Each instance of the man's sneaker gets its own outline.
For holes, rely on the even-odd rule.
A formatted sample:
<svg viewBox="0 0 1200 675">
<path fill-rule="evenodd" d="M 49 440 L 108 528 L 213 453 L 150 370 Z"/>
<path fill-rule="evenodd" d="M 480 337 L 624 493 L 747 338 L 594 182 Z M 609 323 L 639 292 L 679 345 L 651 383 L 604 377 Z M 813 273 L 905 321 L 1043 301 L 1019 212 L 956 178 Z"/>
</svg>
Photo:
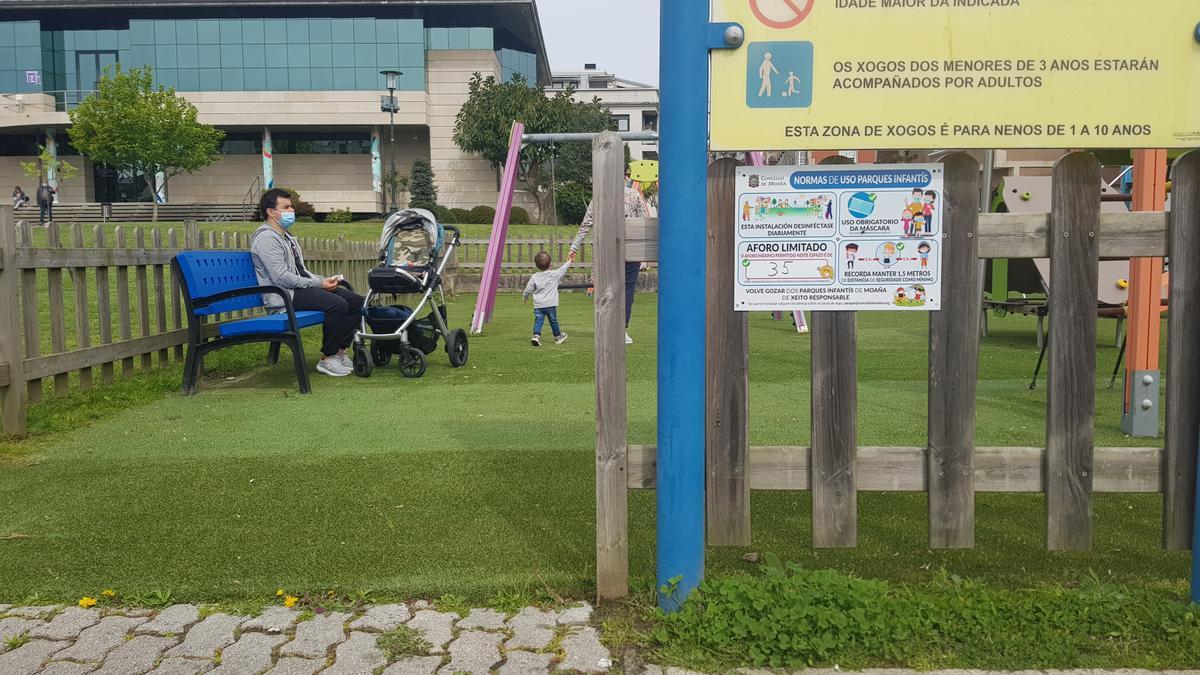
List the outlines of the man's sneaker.
<svg viewBox="0 0 1200 675">
<path fill-rule="evenodd" d="M 341 377 L 349 375 L 352 371 L 352 369 L 343 365 L 337 357 L 321 358 L 316 367 L 317 371 L 324 374 L 335 377 Z"/>
<path fill-rule="evenodd" d="M 554 340 L 556 344 L 561 344 L 566 341 L 568 337 L 567 333 L 563 332 L 558 336 L 555 337 Z"/>
<path fill-rule="evenodd" d="M 354 367 L 353 361 L 352 360 L 347 353 L 344 352 L 334 357 L 340 363 L 352 372 Z"/>
<path fill-rule="evenodd" d="M 631 345 L 633 344 L 633 340 L 630 335 L 627 333 L 625 335 L 625 344 L 627 345 Z"/>
<path fill-rule="evenodd" d="M 531 345 L 535 347 L 540 347 L 541 345 L 540 339 L 540 335 L 536 334 L 533 334 L 531 340 Z"/>
</svg>

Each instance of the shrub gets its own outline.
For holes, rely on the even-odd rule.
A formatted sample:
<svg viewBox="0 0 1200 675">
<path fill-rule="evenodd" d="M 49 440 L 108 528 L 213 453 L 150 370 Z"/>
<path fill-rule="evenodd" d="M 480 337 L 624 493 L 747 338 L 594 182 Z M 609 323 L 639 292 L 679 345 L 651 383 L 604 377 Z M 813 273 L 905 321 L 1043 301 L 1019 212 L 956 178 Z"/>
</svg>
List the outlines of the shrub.
<svg viewBox="0 0 1200 675">
<path fill-rule="evenodd" d="M 450 209 L 452 219 L 450 222 L 457 224 L 464 224 L 471 223 L 470 218 L 470 210 L 459 208 Z"/>
<path fill-rule="evenodd" d="M 313 222 L 311 219 L 315 217 L 315 209 L 311 203 L 302 200 L 300 194 L 296 191 L 290 188 L 282 187 L 289 193 L 296 215 L 298 221 L 303 218 L 310 218 L 309 222 Z M 266 190 L 264 190 L 259 194 L 265 194 Z"/>
<path fill-rule="evenodd" d="M 475 224 L 490 224 L 494 222 L 495 216 L 495 208 L 488 206 L 477 206 L 470 210 L 468 223 Z"/>
<path fill-rule="evenodd" d="M 514 206 L 511 211 L 509 221 L 509 225 L 516 224 L 526 225 L 531 223 L 530 215 L 526 209 Z"/>
<path fill-rule="evenodd" d="M 454 218 L 450 209 L 436 204 L 431 210 L 438 222 L 444 224 L 462 224 L 460 223 L 453 223 Z"/>
<path fill-rule="evenodd" d="M 568 182 L 560 185 L 556 192 L 556 210 L 561 224 L 577 225 L 581 223 L 585 215 L 587 206 L 592 197 L 591 188 L 585 184 L 574 182 Z"/>
<path fill-rule="evenodd" d="M 432 210 L 437 206 L 437 190 L 434 173 L 428 161 L 422 158 L 418 158 L 413 163 L 409 187 L 411 195 L 410 207 Z"/>
<path fill-rule="evenodd" d="M 342 209 L 335 209 L 328 213 L 325 219 L 325 223 L 351 223 L 353 220 L 353 212 L 348 208 Z"/>
<path fill-rule="evenodd" d="M 1188 604 L 1168 595 L 1105 583 L 1094 576 L 1084 579 L 1077 588 L 1050 587 L 1007 590 L 940 572 L 932 581 L 906 585 L 859 579 L 833 571 L 811 571 L 794 564 L 785 565 L 768 553 L 763 575 L 708 579 L 676 614 L 656 613 L 651 636 L 659 658 L 694 669 L 723 672 L 748 663 L 761 668 L 795 668 L 838 664 L 850 670 L 872 665 L 1019 670 L 1030 668 L 1071 668 L 1093 663 L 1127 663 L 1132 651 L 1156 664 L 1192 663 L 1200 642 L 1200 615 Z"/>
</svg>

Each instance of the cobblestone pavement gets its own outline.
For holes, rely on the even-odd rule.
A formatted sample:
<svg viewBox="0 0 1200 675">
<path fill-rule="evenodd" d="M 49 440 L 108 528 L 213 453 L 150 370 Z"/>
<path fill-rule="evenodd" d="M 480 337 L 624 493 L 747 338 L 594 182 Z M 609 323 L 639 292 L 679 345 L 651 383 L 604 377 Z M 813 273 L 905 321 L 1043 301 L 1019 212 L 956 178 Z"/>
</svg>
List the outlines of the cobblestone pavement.
<svg viewBox="0 0 1200 675">
<path fill-rule="evenodd" d="M 156 611 L 52 606 L 22 607 L 0 606 L 0 675 L 82 675 L 86 673 L 122 675 L 211 673 L 223 675 L 282 674 L 439 675 L 503 673 L 532 674 L 559 671 L 599 673 L 612 669 L 611 657 L 591 622 L 592 607 L 584 603 L 554 612 L 527 607 L 511 617 L 489 609 L 475 609 L 464 617 L 420 603 L 377 605 L 354 612 L 303 612 L 279 606 L 268 607 L 256 617 L 234 615 L 184 603 Z M 429 645 L 425 652 L 408 646 L 390 654 L 397 637 L 407 637 L 410 646 L 417 635 Z"/>
<path fill-rule="evenodd" d="M 0 604 L 0 675 L 186 675 L 206 673 L 213 675 L 314 675 L 456 675 L 460 673 L 512 675 L 551 673 L 601 673 L 618 670 L 592 622 L 592 607 L 585 603 L 552 612 L 529 606 L 510 616 L 491 609 L 474 609 L 465 615 L 439 611 L 423 601 L 410 604 L 375 605 L 353 612 L 305 612 L 273 605 L 254 617 L 218 612 L 185 603 L 156 611 L 125 608 L 89 608 L 54 606 L 16 607 Z M 1149 671 L 1121 670 L 1026 671 L 1004 674 L 965 670 L 919 672 L 899 669 L 869 669 L 852 675 L 1165 675 Z M 704 675 L 692 671 L 635 663 L 623 671 L 643 675 Z M 393 638 L 421 636 L 428 648 L 388 653 Z M 839 669 L 810 669 L 794 675 L 849 675 Z M 737 675 L 785 675 L 786 671 L 739 669 Z M 1200 671 L 1174 671 L 1168 675 L 1200 675 Z"/>
</svg>

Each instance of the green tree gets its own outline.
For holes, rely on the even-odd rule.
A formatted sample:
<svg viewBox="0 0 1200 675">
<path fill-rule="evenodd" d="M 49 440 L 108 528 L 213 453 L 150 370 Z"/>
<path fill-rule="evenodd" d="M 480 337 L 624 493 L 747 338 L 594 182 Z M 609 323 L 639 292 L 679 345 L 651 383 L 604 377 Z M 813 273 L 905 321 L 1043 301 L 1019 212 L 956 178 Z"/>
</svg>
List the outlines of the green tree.
<svg viewBox="0 0 1200 675">
<path fill-rule="evenodd" d="M 419 208 L 434 211 L 437 207 L 437 187 L 434 180 L 434 173 L 428 161 L 422 158 L 417 158 L 413 163 L 409 184 L 411 195 L 410 208 Z"/>
<path fill-rule="evenodd" d="M 142 174 L 154 200 L 154 220 L 157 221 L 158 207 L 157 193 L 173 177 L 182 173 L 191 173 L 216 161 L 224 132 L 199 122 L 195 106 L 177 94 L 173 88 L 155 87 L 152 68 L 148 67 L 124 70 L 119 65 L 106 69 L 95 92 L 69 113 L 72 125 L 68 132 L 74 146 L 94 161 Z M 156 176 L 160 171 L 165 177 L 162 185 L 156 185 Z"/>
<path fill-rule="evenodd" d="M 410 175 L 401 175 L 400 172 L 393 169 L 389 169 L 382 172 L 381 179 L 381 185 L 383 189 L 383 195 L 384 203 L 382 211 L 386 212 L 393 203 L 400 204 L 404 202 L 402 195 L 407 193 L 410 180 Z"/>
<path fill-rule="evenodd" d="M 44 175 L 47 178 L 54 176 L 58 182 L 73 179 L 77 174 L 77 169 L 69 163 L 54 156 L 46 146 L 39 145 L 39 154 L 35 162 L 21 162 L 23 173 L 28 179 L 38 181 L 39 186 Z"/>
<path fill-rule="evenodd" d="M 523 121 L 527 133 L 571 133 L 604 131 L 610 127 L 610 116 L 597 99 L 586 103 L 574 101 L 572 89 L 561 90 L 549 97 L 541 87 L 532 86 L 519 75 L 510 82 L 499 82 L 494 76 L 483 77 L 477 72 L 469 84 L 469 99 L 458 114 L 453 139 L 460 149 L 483 157 L 494 167 L 501 168 L 506 159 L 513 121 Z M 537 200 L 543 223 L 554 216 L 553 195 L 557 186 L 569 182 L 591 183 L 591 147 L 585 143 L 528 146 L 523 150 L 518 175 L 519 181 Z"/>
</svg>

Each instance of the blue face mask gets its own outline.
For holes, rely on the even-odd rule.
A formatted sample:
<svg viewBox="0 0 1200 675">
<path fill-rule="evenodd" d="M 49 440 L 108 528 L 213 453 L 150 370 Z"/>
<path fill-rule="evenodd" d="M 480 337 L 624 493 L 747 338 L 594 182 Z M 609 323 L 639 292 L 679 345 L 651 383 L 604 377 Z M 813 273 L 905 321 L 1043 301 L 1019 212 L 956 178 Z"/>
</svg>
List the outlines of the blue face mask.
<svg viewBox="0 0 1200 675">
<path fill-rule="evenodd" d="M 296 215 L 294 211 L 292 212 L 282 212 L 279 221 L 281 226 L 285 229 L 289 229 L 296 222 Z"/>
</svg>

